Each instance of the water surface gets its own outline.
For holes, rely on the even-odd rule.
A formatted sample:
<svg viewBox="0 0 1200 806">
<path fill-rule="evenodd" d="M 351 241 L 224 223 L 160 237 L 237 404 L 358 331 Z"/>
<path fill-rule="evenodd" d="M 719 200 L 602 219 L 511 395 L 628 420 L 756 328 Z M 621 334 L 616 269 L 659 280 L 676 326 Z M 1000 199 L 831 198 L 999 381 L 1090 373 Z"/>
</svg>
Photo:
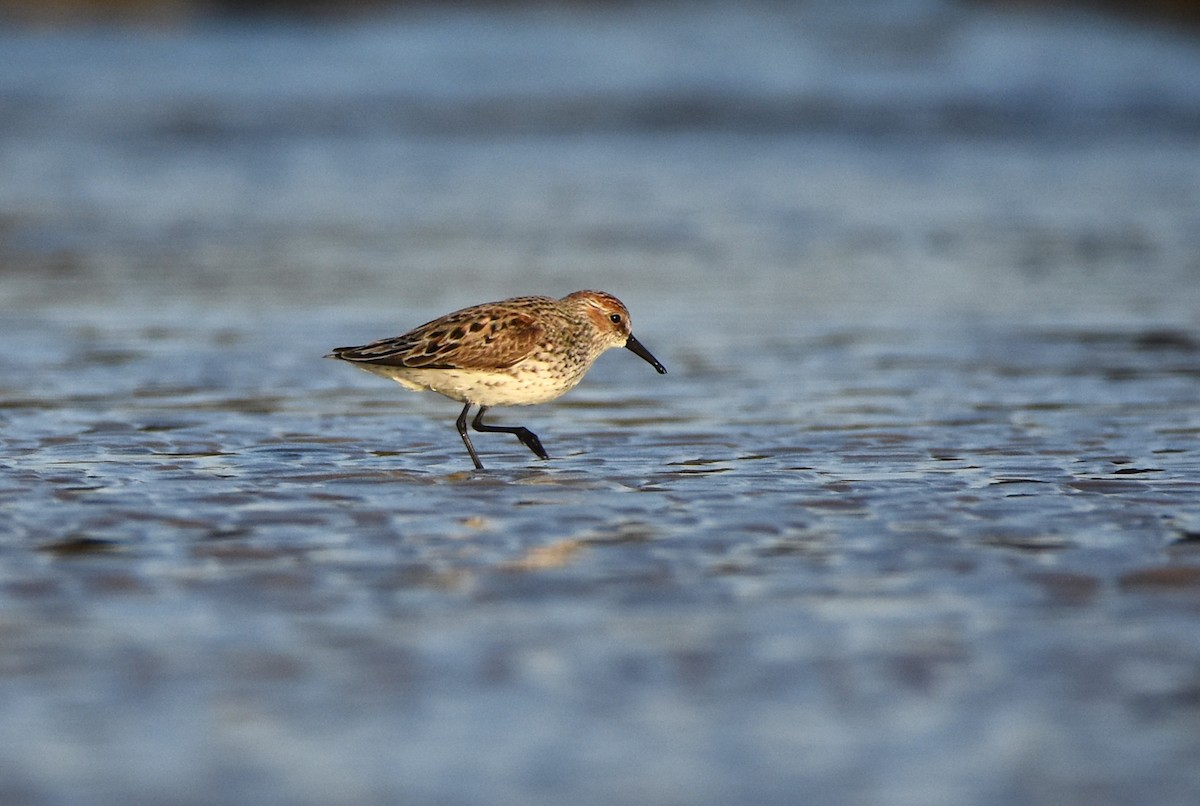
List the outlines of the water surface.
<svg viewBox="0 0 1200 806">
<path fill-rule="evenodd" d="M 7 802 L 647 802 L 998 803 L 1192 803 L 1200 783 L 1200 645 L 1194 626 L 1200 599 L 1200 286 L 1198 282 L 1200 54 L 1193 42 L 1093 18 L 911 2 L 868 24 L 841 6 L 410 12 L 332 27 L 203 25 L 175 31 L 2 32 L 10 63 L 0 87 L 0 565 L 0 798 Z M 488 471 L 475 473 L 452 424 L 459 407 L 320 358 L 332 346 L 392 335 L 455 307 L 517 293 L 564 293 L 592 286 L 618 294 L 630 307 L 637 335 L 671 370 L 663 377 L 624 351 L 605 355 L 580 387 L 554 405 L 496 411 L 496 421 L 532 427 L 553 457 L 544 463 L 503 433 L 475 439 Z"/>
</svg>

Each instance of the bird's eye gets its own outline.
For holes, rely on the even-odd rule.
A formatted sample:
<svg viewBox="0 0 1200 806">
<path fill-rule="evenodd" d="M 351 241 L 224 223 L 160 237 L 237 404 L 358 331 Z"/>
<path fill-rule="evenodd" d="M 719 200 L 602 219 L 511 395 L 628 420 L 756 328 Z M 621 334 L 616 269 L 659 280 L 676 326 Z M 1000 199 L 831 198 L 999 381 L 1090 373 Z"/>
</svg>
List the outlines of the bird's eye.
<svg viewBox="0 0 1200 806">
<path fill-rule="evenodd" d="M 609 316 L 610 321 L 614 324 L 621 324 L 622 320 L 622 315 L 618 313 L 614 313 Z"/>
</svg>

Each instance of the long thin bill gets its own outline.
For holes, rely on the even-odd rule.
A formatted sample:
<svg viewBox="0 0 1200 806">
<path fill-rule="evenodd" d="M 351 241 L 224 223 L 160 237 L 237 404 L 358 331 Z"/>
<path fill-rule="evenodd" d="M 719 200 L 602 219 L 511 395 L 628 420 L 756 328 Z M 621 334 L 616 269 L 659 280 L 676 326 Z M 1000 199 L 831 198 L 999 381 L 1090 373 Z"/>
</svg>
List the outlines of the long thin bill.
<svg viewBox="0 0 1200 806">
<path fill-rule="evenodd" d="M 667 370 L 631 333 L 628 337 L 625 347 L 649 363 L 661 374 L 666 374 Z"/>
</svg>

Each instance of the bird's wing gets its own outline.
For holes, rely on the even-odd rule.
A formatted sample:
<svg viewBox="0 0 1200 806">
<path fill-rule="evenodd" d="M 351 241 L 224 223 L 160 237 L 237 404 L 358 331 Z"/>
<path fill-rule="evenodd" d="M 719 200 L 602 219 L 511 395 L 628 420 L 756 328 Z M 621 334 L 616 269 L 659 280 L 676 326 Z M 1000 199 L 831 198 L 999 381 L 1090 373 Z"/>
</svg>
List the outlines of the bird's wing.
<svg viewBox="0 0 1200 806">
<path fill-rule="evenodd" d="M 335 348 L 330 356 L 353 362 L 426 369 L 506 369 L 532 353 L 545 330 L 532 315 L 493 303 L 451 313 L 399 336 L 374 342 L 363 346 Z"/>
</svg>

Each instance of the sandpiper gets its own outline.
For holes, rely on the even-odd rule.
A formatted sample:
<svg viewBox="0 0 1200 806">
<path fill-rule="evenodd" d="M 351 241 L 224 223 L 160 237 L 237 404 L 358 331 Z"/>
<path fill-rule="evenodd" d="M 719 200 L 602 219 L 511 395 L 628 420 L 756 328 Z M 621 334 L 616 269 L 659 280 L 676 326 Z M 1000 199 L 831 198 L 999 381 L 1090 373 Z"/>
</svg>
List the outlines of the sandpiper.
<svg viewBox="0 0 1200 806">
<path fill-rule="evenodd" d="M 526 427 L 484 425 L 483 415 L 492 406 L 537 404 L 554 400 L 577 385 L 600 354 L 613 347 L 625 347 L 652 365 L 662 375 L 668 371 L 632 334 L 628 310 L 617 298 L 605 292 L 582 290 L 557 299 L 541 296 L 523 296 L 472 306 L 442 316 L 404 334 L 358 346 L 335 348 L 327 357 L 345 360 L 364 370 L 389 378 L 412 390 L 432 390 L 465 405 L 455 423 L 476 469 L 485 469 L 467 432 L 468 414 L 473 406 L 480 407 L 470 425 L 477 431 L 512 433 L 539 458 L 549 458 L 538 437 Z"/>
</svg>

